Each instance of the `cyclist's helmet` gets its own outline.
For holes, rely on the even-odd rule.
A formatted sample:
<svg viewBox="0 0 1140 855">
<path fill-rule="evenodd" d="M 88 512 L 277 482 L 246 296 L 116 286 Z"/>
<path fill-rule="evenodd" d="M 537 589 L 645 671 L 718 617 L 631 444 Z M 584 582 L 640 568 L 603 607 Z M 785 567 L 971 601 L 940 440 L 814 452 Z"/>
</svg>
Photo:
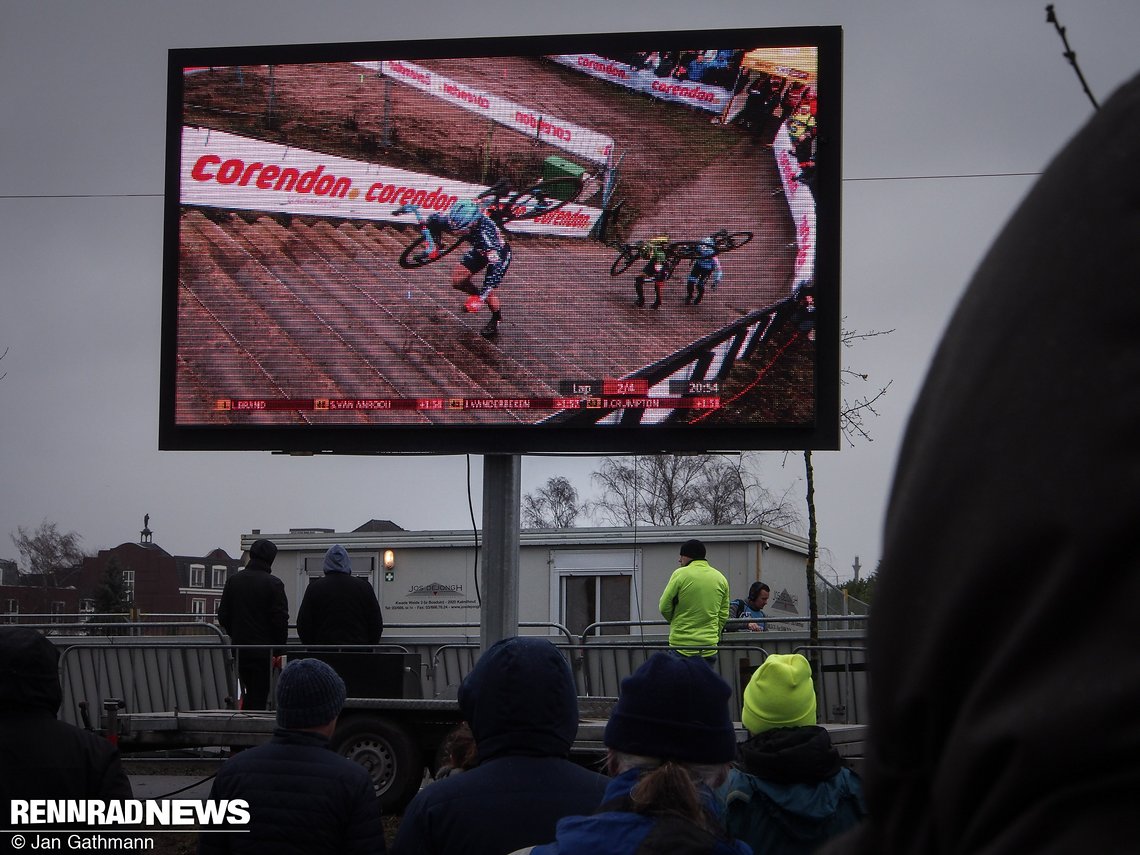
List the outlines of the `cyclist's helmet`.
<svg viewBox="0 0 1140 855">
<path fill-rule="evenodd" d="M 715 241 L 711 238 L 703 238 L 698 244 L 698 252 L 701 257 L 707 258 L 716 255 L 716 248 Z"/>
<path fill-rule="evenodd" d="M 468 200 L 459 200 L 453 203 L 446 216 L 446 221 L 449 228 L 460 230 L 470 227 L 479 217 L 479 209 L 475 202 Z"/>
<path fill-rule="evenodd" d="M 639 248 L 640 255 L 647 260 L 652 258 L 664 249 L 669 240 L 668 235 L 659 235 L 645 239 Z"/>
</svg>

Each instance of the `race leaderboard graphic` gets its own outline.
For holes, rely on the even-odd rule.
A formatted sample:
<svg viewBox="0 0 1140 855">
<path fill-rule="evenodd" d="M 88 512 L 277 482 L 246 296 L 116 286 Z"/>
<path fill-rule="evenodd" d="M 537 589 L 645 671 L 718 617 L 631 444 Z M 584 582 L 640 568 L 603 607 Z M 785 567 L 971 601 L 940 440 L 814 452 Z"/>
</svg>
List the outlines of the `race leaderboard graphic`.
<svg viewBox="0 0 1140 855">
<path fill-rule="evenodd" d="M 694 409 L 708 410 L 720 407 L 719 383 L 707 381 L 670 381 L 666 394 L 651 394 L 648 381 L 635 379 L 629 380 L 610 379 L 592 383 L 562 382 L 560 397 L 532 398 L 397 398 L 375 399 L 220 399 L 217 403 L 218 410 L 228 412 L 266 412 L 276 410 L 289 410 L 318 412 L 355 411 L 360 412 L 413 410 L 430 412 L 476 410 L 537 410 L 570 411 L 584 409 L 618 410 L 631 409 L 655 410 Z"/>
<path fill-rule="evenodd" d="M 838 441 L 840 38 L 838 27 L 176 50 L 170 53 L 160 447 L 235 448 L 315 452 L 596 452 L 836 447 Z"/>
</svg>

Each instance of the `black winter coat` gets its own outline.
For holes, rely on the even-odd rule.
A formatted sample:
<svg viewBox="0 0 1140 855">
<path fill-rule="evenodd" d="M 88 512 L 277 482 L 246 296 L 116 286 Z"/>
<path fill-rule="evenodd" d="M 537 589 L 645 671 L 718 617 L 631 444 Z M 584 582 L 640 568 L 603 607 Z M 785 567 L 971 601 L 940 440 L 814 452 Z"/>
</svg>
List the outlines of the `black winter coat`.
<svg viewBox="0 0 1140 855">
<path fill-rule="evenodd" d="M 56 719 L 62 696 L 57 671 L 59 651 L 38 632 L 27 628 L 0 628 L 0 804 L 12 799 L 120 799 L 132 797 L 131 785 L 121 766 L 118 749 L 105 739 Z"/>
<path fill-rule="evenodd" d="M 370 776 L 363 767 L 333 752 L 326 737 L 312 732 L 278 729 L 269 743 L 242 752 L 228 759 L 219 771 L 211 790 L 210 799 L 246 799 L 251 819 L 248 833 L 211 833 L 199 835 L 199 855 L 222 855 L 227 852 L 248 855 L 370 855 L 385 852 L 381 812 Z"/>
<path fill-rule="evenodd" d="M 829 851 L 883 855 L 1001 855 L 1136 852 L 1140 835 L 1140 638 L 1136 618 L 1140 579 L 1136 532 L 1140 495 L 1140 287 L 1140 79 L 1137 75 L 1108 100 L 1047 168 L 984 259 L 948 327 L 911 416 L 895 471 L 868 642 L 874 677 L 869 688 L 869 735 L 863 775 L 870 819 L 860 835 Z"/>
<path fill-rule="evenodd" d="M 272 575 L 270 565 L 256 558 L 251 558 L 246 567 L 227 580 L 218 609 L 218 621 L 235 644 L 283 644 L 287 641 L 289 616 L 287 599 L 282 579 Z"/>
<path fill-rule="evenodd" d="M 393 845 L 393 855 L 501 855 L 516 849 L 553 840 L 557 821 L 566 816 L 591 813 L 602 801 L 609 779 L 566 759 L 578 728 L 578 705 L 572 675 L 564 655 L 545 639 L 519 637 L 500 641 L 484 653 L 462 684 L 458 699 L 462 713 L 469 723 L 478 748 L 479 766 L 424 787 L 406 809 Z"/>
<path fill-rule="evenodd" d="M 377 644 L 383 632 L 382 612 L 373 588 L 365 578 L 334 571 L 311 581 L 306 589 L 297 616 L 297 629 L 301 641 L 306 644 Z"/>
</svg>

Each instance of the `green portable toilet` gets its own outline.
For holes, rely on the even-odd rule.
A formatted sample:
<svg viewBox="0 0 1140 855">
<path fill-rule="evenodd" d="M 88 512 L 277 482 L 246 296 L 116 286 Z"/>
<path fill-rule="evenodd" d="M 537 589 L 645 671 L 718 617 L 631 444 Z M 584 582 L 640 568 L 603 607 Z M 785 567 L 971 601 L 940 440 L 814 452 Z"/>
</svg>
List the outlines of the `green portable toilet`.
<svg viewBox="0 0 1140 855">
<path fill-rule="evenodd" d="M 559 156 L 551 155 L 544 160 L 542 171 L 542 181 L 549 181 L 553 179 L 571 177 L 580 182 L 586 170 L 577 164 Z M 568 198 L 563 196 L 558 198 Z"/>
</svg>

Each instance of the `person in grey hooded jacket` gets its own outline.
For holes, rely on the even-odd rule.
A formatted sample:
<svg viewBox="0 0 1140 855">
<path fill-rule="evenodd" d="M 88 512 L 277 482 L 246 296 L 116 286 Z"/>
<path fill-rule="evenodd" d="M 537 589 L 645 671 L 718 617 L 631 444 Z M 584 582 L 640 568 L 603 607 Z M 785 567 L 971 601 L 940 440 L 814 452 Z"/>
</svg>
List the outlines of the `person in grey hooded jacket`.
<svg viewBox="0 0 1140 855">
<path fill-rule="evenodd" d="M 324 576 L 311 581 L 305 591 L 297 616 L 297 630 L 301 641 L 306 644 L 377 644 L 383 633 L 383 621 L 381 609 L 372 585 L 362 577 L 352 575 L 351 561 L 343 546 L 336 544 L 328 549 L 324 558 Z"/>
</svg>

